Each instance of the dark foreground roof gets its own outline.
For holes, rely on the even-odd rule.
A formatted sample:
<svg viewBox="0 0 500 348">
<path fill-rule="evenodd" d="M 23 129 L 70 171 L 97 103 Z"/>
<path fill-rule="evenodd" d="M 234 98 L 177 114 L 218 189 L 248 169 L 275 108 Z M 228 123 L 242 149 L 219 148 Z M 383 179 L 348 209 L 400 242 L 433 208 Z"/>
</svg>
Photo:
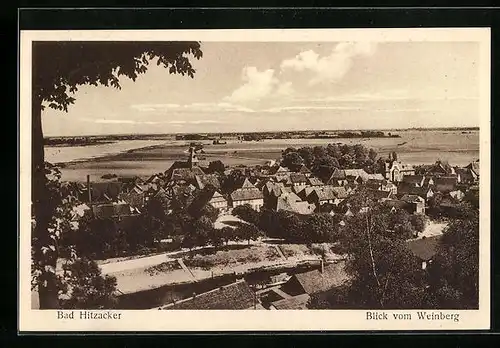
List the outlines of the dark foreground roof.
<svg viewBox="0 0 500 348">
<path fill-rule="evenodd" d="M 182 301 L 162 307 L 162 309 L 177 309 L 200 310 L 224 310 L 229 309 L 236 310 L 251 309 L 254 305 L 254 294 L 246 281 L 239 281 L 210 291 Z"/>
<path fill-rule="evenodd" d="M 345 270 L 345 263 L 341 262 L 325 266 L 323 273 L 318 270 L 297 274 L 294 276 L 307 294 L 313 294 L 329 290 L 342 285 L 348 281 L 349 277 Z"/>
<path fill-rule="evenodd" d="M 272 302 L 271 304 L 278 310 L 300 310 L 307 309 L 307 304 L 310 297 L 306 292 L 305 294 L 301 294 L 293 297 L 280 300 Z"/>
<path fill-rule="evenodd" d="M 437 248 L 440 240 L 440 236 L 436 236 L 408 241 L 407 244 L 412 253 L 417 257 L 422 260 L 426 261 L 431 259 L 437 252 Z"/>
</svg>

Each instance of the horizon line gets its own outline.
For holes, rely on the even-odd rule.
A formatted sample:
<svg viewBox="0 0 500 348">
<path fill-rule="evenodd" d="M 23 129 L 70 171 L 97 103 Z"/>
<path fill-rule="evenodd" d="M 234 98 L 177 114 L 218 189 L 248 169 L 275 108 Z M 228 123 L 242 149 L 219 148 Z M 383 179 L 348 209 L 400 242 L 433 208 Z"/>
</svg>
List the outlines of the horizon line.
<svg viewBox="0 0 500 348">
<path fill-rule="evenodd" d="M 153 136 L 168 135 L 197 134 L 241 134 L 264 133 L 289 133 L 312 132 L 338 132 L 361 131 L 392 131 L 425 130 L 462 129 L 470 129 L 479 130 L 480 126 L 443 126 L 439 127 L 416 127 L 394 128 L 366 128 L 350 129 L 308 129 L 294 130 L 290 129 L 286 130 L 268 130 L 240 131 L 236 130 L 219 132 L 215 131 L 207 132 L 202 131 L 180 132 L 172 132 L 150 133 L 145 132 L 135 133 L 118 133 L 96 134 L 65 135 L 48 135 L 43 138 L 73 137 L 86 137 L 109 136 L 143 135 L 144 136 L 149 135 Z"/>
</svg>

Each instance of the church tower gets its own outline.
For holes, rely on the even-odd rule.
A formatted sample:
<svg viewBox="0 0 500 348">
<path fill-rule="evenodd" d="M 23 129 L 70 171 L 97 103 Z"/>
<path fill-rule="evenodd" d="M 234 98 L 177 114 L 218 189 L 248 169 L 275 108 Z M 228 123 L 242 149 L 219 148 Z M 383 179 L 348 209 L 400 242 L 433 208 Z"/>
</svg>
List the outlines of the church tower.
<svg viewBox="0 0 500 348">
<path fill-rule="evenodd" d="M 193 167 L 198 166 L 198 163 L 199 161 L 195 153 L 195 151 L 194 147 L 190 147 L 189 150 L 188 166 L 192 169 Z"/>
</svg>

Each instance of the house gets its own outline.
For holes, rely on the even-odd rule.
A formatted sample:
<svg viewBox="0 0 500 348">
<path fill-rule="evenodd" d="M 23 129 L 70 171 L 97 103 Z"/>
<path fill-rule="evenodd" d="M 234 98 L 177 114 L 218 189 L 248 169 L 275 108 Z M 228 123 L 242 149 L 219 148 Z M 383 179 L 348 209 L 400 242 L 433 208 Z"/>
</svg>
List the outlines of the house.
<svg viewBox="0 0 500 348">
<path fill-rule="evenodd" d="M 264 197 L 262 192 L 257 188 L 246 178 L 242 186 L 242 187 L 232 192 L 230 196 L 231 200 L 231 204 L 233 208 L 237 206 L 242 205 L 249 204 L 254 210 L 259 211 L 264 203 Z"/>
<path fill-rule="evenodd" d="M 277 165 L 271 169 L 270 174 L 275 177 L 277 181 L 283 181 L 288 179 L 290 174 L 292 173 L 290 169 L 286 167 L 279 165 Z"/>
<path fill-rule="evenodd" d="M 286 293 L 292 296 L 296 296 L 302 294 L 306 294 L 311 295 L 329 290 L 344 285 L 351 279 L 345 270 L 345 262 L 340 262 L 331 264 L 325 266 L 322 261 L 321 269 L 293 275 L 288 282 L 283 285 L 281 289 Z"/>
<path fill-rule="evenodd" d="M 323 186 L 324 184 L 320 179 L 313 176 L 309 176 L 307 179 L 307 185 L 312 186 Z"/>
<path fill-rule="evenodd" d="M 479 160 L 477 160 L 475 161 L 470 163 L 466 168 L 470 170 L 472 175 L 473 175 L 474 181 L 478 182 L 480 174 L 480 167 Z"/>
<path fill-rule="evenodd" d="M 371 189 L 367 189 L 367 193 L 376 201 L 381 201 L 385 199 L 389 199 L 393 197 L 394 196 L 392 192 L 390 191 L 375 190 Z"/>
<path fill-rule="evenodd" d="M 368 174 L 368 180 L 371 180 L 384 181 L 385 179 L 383 175 L 379 173 L 374 173 L 376 174 Z"/>
<path fill-rule="evenodd" d="M 455 169 L 451 166 L 450 166 L 448 162 L 439 160 L 437 161 L 427 169 L 426 174 L 429 175 L 436 177 L 456 175 Z"/>
<path fill-rule="evenodd" d="M 412 166 L 404 164 L 399 161 L 390 158 L 389 160 L 385 162 L 385 178 L 393 182 L 401 182 L 404 176 L 409 175 L 415 175 L 415 170 Z"/>
<path fill-rule="evenodd" d="M 303 215 L 308 215 L 313 213 L 316 209 L 316 205 L 306 201 L 302 201 L 298 196 L 293 193 L 287 193 L 289 194 L 284 194 L 277 198 L 277 201 L 275 210 L 278 211 L 283 210 L 297 213 Z"/>
<path fill-rule="evenodd" d="M 471 185 L 477 182 L 478 177 L 475 174 L 471 169 L 467 168 L 463 168 L 455 167 L 455 171 L 457 175 L 457 179 L 458 183 L 462 184 Z"/>
<path fill-rule="evenodd" d="M 439 244 L 440 238 L 442 236 L 434 236 L 425 238 L 415 239 L 407 241 L 407 245 L 410 250 L 415 257 L 421 262 L 421 267 L 424 271 L 430 263 L 431 264 L 433 259 L 437 252 L 437 248 Z"/>
<path fill-rule="evenodd" d="M 162 310 L 237 310 L 260 309 L 264 309 L 246 281 L 242 280 L 201 294 L 158 308 Z"/>
<path fill-rule="evenodd" d="M 114 202 L 118 201 L 119 197 L 122 192 L 124 184 L 120 182 L 90 182 L 90 178 L 87 176 L 87 186 L 83 188 L 79 186 L 79 197 L 83 202 L 93 204 L 105 203 Z"/>
<path fill-rule="evenodd" d="M 197 189 L 203 189 L 207 186 L 209 185 L 218 190 L 220 189 L 220 182 L 218 176 L 215 174 L 206 174 L 202 175 L 196 175 L 195 178 L 195 184 L 194 184 Z"/>
<path fill-rule="evenodd" d="M 305 175 L 307 178 L 311 176 L 312 174 L 312 173 L 309 168 L 308 168 L 304 165 L 302 165 L 300 169 L 299 168 L 298 173 Z"/>
<path fill-rule="evenodd" d="M 308 201 L 317 205 L 321 205 L 327 203 L 331 203 L 337 205 L 341 202 L 348 197 L 347 191 L 342 187 L 335 186 L 329 185 L 314 187 L 313 191 L 312 191 L 308 197 Z"/>
<path fill-rule="evenodd" d="M 405 175 L 402 180 L 403 183 L 409 185 L 417 187 L 423 187 L 425 182 L 425 176 L 423 175 Z"/>
<path fill-rule="evenodd" d="M 308 181 L 306 176 L 305 174 L 297 173 L 291 173 L 289 177 L 291 183 L 294 188 L 300 188 L 305 187 Z"/>
<path fill-rule="evenodd" d="M 393 183 L 392 182 L 385 179 L 382 180 L 370 179 L 365 183 L 365 185 L 368 189 L 384 191 L 390 192 L 394 195 L 398 194 L 397 193 L 397 186 Z"/>
<path fill-rule="evenodd" d="M 96 218 L 102 219 L 113 218 L 118 218 L 131 215 L 134 213 L 134 209 L 131 208 L 130 205 L 124 202 L 120 202 L 118 203 L 112 203 L 100 204 L 92 205 L 92 212 Z"/>
<path fill-rule="evenodd" d="M 222 212 L 227 211 L 229 206 L 227 200 L 220 192 L 216 190 L 212 187 L 203 190 L 193 201 L 190 205 L 189 209 L 193 212 L 198 212 L 202 210 L 206 205 L 210 205 L 215 208 Z"/>
<path fill-rule="evenodd" d="M 441 176 L 443 177 L 438 177 L 434 179 L 434 186 L 433 184 L 434 191 L 445 193 L 448 193 L 455 190 L 458 183 L 458 180 L 456 176 Z"/>
<path fill-rule="evenodd" d="M 146 199 L 146 192 L 139 185 L 135 185 L 132 189 L 127 192 L 120 195 L 120 198 L 131 206 L 140 209 L 144 207 Z"/>
<path fill-rule="evenodd" d="M 400 200 L 408 204 L 409 211 L 410 213 L 421 214 L 425 214 L 425 199 L 417 195 L 412 195 L 406 194 L 402 196 Z"/>
<path fill-rule="evenodd" d="M 407 194 L 412 195 L 417 195 L 423 198 L 427 201 L 428 200 L 435 194 L 435 192 L 433 188 L 428 186 L 420 187 L 418 187 L 404 183 L 402 183 L 398 186 L 397 190 L 397 194 L 400 198 L 401 197 Z"/>
<path fill-rule="evenodd" d="M 383 204 L 391 209 L 391 211 L 402 209 L 409 210 L 410 208 L 407 202 L 397 199 L 388 199 L 383 201 Z"/>
<path fill-rule="evenodd" d="M 306 310 L 308 302 L 310 298 L 309 294 L 305 293 L 304 294 L 300 294 L 296 296 L 289 297 L 279 300 L 270 303 L 270 310 Z"/>
<path fill-rule="evenodd" d="M 367 182 L 370 178 L 370 175 L 367 173 L 362 169 L 345 169 L 344 171 L 346 178 L 348 182 L 354 182 L 360 184 Z"/>
<path fill-rule="evenodd" d="M 202 176 L 206 174 L 203 171 L 199 166 L 199 161 L 196 155 L 194 147 L 189 147 L 189 156 L 187 161 L 175 161 L 167 171 L 165 171 L 165 175 L 168 181 L 173 181 L 181 184 L 185 184 L 194 183 L 197 175 Z"/>
<path fill-rule="evenodd" d="M 347 180 L 345 171 L 338 168 L 335 168 L 329 178 L 326 182 L 327 185 L 342 186 L 346 185 L 348 182 Z"/>
</svg>

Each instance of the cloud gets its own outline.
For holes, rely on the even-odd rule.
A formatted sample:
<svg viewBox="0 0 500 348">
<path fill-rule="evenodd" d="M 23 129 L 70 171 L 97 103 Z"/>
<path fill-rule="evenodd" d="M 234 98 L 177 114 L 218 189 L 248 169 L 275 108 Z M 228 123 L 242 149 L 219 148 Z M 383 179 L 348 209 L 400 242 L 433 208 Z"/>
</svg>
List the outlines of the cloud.
<svg viewBox="0 0 500 348">
<path fill-rule="evenodd" d="M 135 104 L 130 106 L 130 107 L 139 111 L 145 112 L 152 111 L 165 110 L 182 107 L 178 104 Z"/>
<path fill-rule="evenodd" d="M 262 99 L 278 96 L 285 96 L 290 95 L 293 91 L 291 82 L 282 82 L 277 78 L 275 76 L 275 69 L 269 69 L 260 71 L 255 67 L 244 67 L 242 73 L 242 77 L 244 84 L 239 87 L 223 100 L 227 101 L 239 103 L 253 101 L 258 101 Z"/>
<path fill-rule="evenodd" d="M 263 110 L 263 112 L 276 113 L 282 112 L 303 113 L 308 113 L 309 111 L 322 110 L 360 110 L 365 109 L 365 107 L 356 105 L 349 106 L 327 105 L 298 105 L 296 106 L 292 106 L 276 107 Z"/>
<path fill-rule="evenodd" d="M 320 57 L 320 55 L 312 50 L 303 51 L 293 58 L 284 60 L 281 64 L 281 71 L 291 70 L 300 72 L 309 71 L 313 73 L 313 77 L 309 81 L 310 84 L 315 84 L 326 81 L 333 82 L 340 81 L 349 71 L 352 67 L 354 58 L 360 56 L 368 56 L 373 55 L 376 49 L 376 44 L 369 42 L 342 42 L 335 46 L 329 55 Z"/>
<path fill-rule="evenodd" d="M 244 106 L 226 102 L 218 102 L 206 103 L 197 102 L 189 104 L 182 105 L 176 104 L 134 104 L 129 107 L 141 112 L 152 113 L 173 111 L 178 112 L 214 112 L 227 111 L 250 112 L 255 112 L 255 110 Z"/>
<path fill-rule="evenodd" d="M 243 67 L 242 78 L 245 83 L 235 90 L 226 100 L 241 102 L 259 100 L 269 95 L 275 87 L 279 83 L 278 79 L 274 75 L 274 69 L 268 69 L 260 72 L 256 67 Z"/>
</svg>

